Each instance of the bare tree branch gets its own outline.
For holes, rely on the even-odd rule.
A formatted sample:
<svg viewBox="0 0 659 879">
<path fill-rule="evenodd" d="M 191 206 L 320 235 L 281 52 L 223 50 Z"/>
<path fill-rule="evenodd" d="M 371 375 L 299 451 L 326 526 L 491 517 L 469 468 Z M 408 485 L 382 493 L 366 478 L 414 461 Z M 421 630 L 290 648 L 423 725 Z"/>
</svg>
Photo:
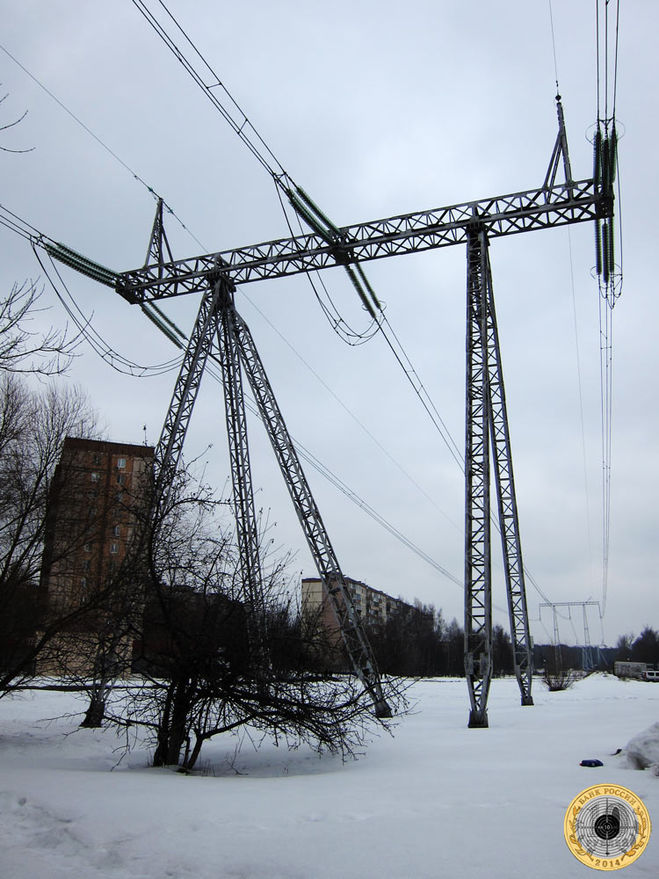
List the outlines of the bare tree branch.
<svg viewBox="0 0 659 879">
<path fill-rule="evenodd" d="M 26 109 L 23 114 L 12 122 L 0 126 L 0 132 L 14 127 L 24 120 L 28 112 Z M 0 145 L 0 150 L 5 152 L 14 153 L 26 153 L 34 150 L 34 147 L 23 149 L 13 149 Z M 4 102 L 8 95 L 6 94 L 0 97 L 0 104 Z"/>
<path fill-rule="evenodd" d="M 51 328 L 43 332 L 29 330 L 29 324 L 37 314 L 44 311 L 39 305 L 44 290 L 39 290 L 34 281 L 26 281 L 21 284 L 14 284 L 7 298 L 0 303 L 0 370 L 16 373 L 33 373 L 49 376 L 63 373 L 68 367 L 80 340 L 80 336 L 69 337 L 67 327 L 62 331 Z"/>
</svg>

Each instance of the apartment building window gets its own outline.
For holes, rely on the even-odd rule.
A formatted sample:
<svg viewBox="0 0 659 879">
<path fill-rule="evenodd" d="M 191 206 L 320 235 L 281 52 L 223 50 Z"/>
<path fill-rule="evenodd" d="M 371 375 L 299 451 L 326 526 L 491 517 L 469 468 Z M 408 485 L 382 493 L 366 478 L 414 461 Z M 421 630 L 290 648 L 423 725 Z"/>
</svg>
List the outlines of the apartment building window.
<svg viewBox="0 0 659 879">
<path fill-rule="evenodd" d="M 125 474 L 121 473 L 120 472 L 117 476 L 117 483 L 123 485 L 125 482 Z"/>
<path fill-rule="evenodd" d="M 92 472 L 91 475 L 91 480 L 92 482 L 96 482 L 99 481 L 99 473 L 97 472 Z"/>
<path fill-rule="evenodd" d="M 91 550 L 92 548 L 90 543 L 86 543 L 84 546 L 84 551 L 87 552 L 91 552 Z"/>
<path fill-rule="evenodd" d="M 80 581 L 80 583 L 81 587 L 86 588 L 87 584 L 87 579 L 86 577 L 82 577 Z"/>
<path fill-rule="evenodd" d="M 118 543 L 116 542 L 112 542 L 110 546 L 110 554 L 114 554 L 118 553 Z"/>
<path fill-rule="evenodd" d="M 126 458 L 124 457 L 119 457 L 117 460 L 117 468 L 120 469 L 125 469 L 126 467 Z"/>
<path fill-rule="evenodd" d="M 115 524 L 113 528 L 113 536 L 117 537 L 120 536 L 121 531 L 121 527 L 119 524 Z"/>
</svg>

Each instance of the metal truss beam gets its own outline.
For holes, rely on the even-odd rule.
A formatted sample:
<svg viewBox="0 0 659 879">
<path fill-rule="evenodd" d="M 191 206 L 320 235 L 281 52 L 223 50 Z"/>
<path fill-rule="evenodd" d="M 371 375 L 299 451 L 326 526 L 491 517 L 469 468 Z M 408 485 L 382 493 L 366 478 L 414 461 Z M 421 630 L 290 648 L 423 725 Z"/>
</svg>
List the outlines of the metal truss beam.
<svg viewBox="0 0 659 879">
<path fill-rule="evenodd" d="M 476 216 L 490 238 L 585 221 L 609 215 L 613 205 L 596 190 L 592 178 L 567 184 L 544 186 L 521 192 L 420 212 L 416 212 L 339 228 L 339 238 L 335 242 L 314 234 L 281 239 L 227 251 L 165 263 L 159 261 L 142 268 L 119 274 L 116 290 L 129 301 L 135 303 L 155 300 L 192 293 L 199 289 L 199 279 L 213 275 L 221 261 L 224 276 L 235 284 L 241 284 L 420 251 L 467 243 L 470 225 Z"/>
<path fill-rule="evenodd" d="M 391 710 L 386 701 L 373 654 L 355 608 L 326 529 L 315 501 L 248 327 L 230 303 L 226 308 L 226 320 L 231 323 L 231 332 L 238 346 L 241 360 L 299 520 L 318 571 L 335 614 L 351 665 L 373 700 L 376 715 L 380 717 L 391 716 Z"/>
</svg>

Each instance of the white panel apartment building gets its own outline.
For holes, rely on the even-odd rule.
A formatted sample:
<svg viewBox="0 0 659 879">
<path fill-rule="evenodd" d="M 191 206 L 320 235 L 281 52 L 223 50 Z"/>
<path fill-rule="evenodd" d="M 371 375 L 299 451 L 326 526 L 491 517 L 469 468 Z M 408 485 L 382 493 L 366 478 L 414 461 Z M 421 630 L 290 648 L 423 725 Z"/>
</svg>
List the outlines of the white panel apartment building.
<svg viewBox="0 0 659 879">
<path fill-rule="evenodd" d="M 372 588 L 360 581 L 345 578 L 355 608 L 363 622 L 367 625 L 384 624 L 392 613 L 399 608 L 410 607 L 406 603 L 383 592 Z M 307 620 L 318 619 L 328 634 L 336 631 L 336 620 L 320 578 L 303 578 L 302 583 L 301 605 L 303 618 Z"/>
</svg>

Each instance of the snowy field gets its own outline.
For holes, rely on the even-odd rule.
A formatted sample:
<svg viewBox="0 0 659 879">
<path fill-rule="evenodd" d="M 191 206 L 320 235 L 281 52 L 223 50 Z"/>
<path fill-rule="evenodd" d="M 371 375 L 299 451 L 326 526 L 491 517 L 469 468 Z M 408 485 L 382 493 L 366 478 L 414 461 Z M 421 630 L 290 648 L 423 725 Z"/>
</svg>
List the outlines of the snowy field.
<svg viewBox="0 0 659 879">
<path fill-rule="evenodd" d="M 596 675 L 561 693 L 550 693 L 538 682 L 535 686 L 536 707 L 521 708 L 515 680 L 495 680 L 489 699 L 490 729 L 467 730 L 467 697 L 465 681 L 433 680 L 420 682 L 413 687 L 414 712 L 401 722 L 394 737 L 378 737 L 360 760 L 346 764 L 302 750 L 287 752 L 265 743 L 258 749 L 229 735 L 203 746 L 200 775 L 189 776 L 147 767 L 148 753 L 138 745 L 117 765 L 121 743 L 111 731 L 77 730 L 82 702 L 70 694 L 32 691 L 0 700 L 0 878 L 5 879 L 93 879 L 100 876 L 121 879 L 258 879 L 428 879 L 437 877 L 493 879 L 551 879 L 600 875 L 579 863 L 569 852 L 563 839 L 563 819 L 568 804 L 579 791 L 598 782 L 613 782 L 630 788 L 645 801 L 656 829 L 644 854 L 622 873 L 627 877 L 659 877 L 659 776 L 625 767 L 625 757 L 611 754 L 659 720 L 659 685 Z M 604 768 L 580 768 L 582 758 L 601 758 Z"/>
</svg>

